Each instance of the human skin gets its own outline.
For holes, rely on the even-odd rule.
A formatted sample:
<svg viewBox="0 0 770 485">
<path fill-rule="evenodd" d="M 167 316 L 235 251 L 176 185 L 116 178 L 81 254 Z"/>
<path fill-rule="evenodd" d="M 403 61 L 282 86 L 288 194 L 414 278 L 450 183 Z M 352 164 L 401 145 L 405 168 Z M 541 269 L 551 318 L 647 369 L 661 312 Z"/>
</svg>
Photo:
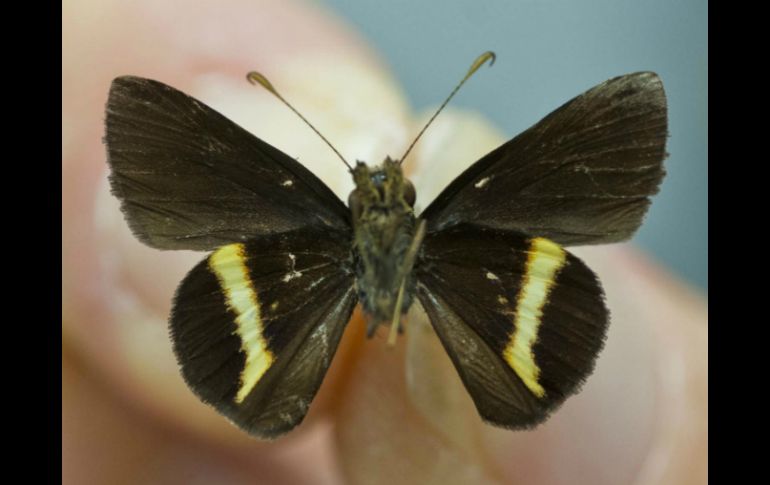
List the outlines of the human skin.
<svg viewBox="0 0 770 485">
<path fill-rule="evenodd" d="M 118 75 L 132 74 L 161 80 L 206 102 L 308 166 L 344 199 L 352 183 L 343 167 L 327 148 L 270 95 L 245 83 L 244 72 L 258 68 L 345 154 L 377 164 L 387 154 L 398 157 L 422 122 L 408 108 L 395 82 L 376 56 L 356 34 L 318 7 L 286 1 L 191 3 L 182 11 L 172 3 L 68 0 L 63 10 L 63 247 L 63 383 L 62 406 L 63 483 L 360 483 L 582 483 L 697 484 L 706 482 L 707 415 L 707 308 L 703 299 L 628 244 L 574 250 L 602 278 L 612 316 L 608 339 L 593 376 L 547 423 L 530 432 L 511 432 L 483 424 L 439 343 L 421 315 L 411 313 L 406 336 L 390 349 L 383 335 L 367 341 L 358 313 L 350 323 L 327 377 L 304 423 L 285 437 L 271 443 L 255 441 L 197 400 L 183 383 L 171 350 L 166 321 L 174 288 L 203 253 L 158 251 L 143 246 L 132 236 L 106 184 L 103 113 L 110 81 Z M 506 138 L 478 116 L 452 111 L 443 114 L 416 148 L 408 163 L 423 207 L 458 171 Z M 471 59 L 458 59 L 458 75 Z"/>
</svg>

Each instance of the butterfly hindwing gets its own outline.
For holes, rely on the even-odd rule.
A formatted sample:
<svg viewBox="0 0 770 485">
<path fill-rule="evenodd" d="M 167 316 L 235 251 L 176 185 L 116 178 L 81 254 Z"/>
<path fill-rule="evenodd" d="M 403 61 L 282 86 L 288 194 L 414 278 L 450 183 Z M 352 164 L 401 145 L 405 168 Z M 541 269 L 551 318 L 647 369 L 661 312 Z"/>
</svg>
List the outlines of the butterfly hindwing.
<svg viewBox="0 0 770 485">
<path fill-rule="evenodd" d="M 664 175 L 665 142 L 667 135 L 667 106 L 662 84 L 656 73 L 640 72 L 608 80 L 563 105 L 532 127 L 483 157 L 454 180 L 422 213 L 430 233 L 464 222 L 541 236 L 565 245 L 609 243 L 627 239 L 636 231 Z"/>
<path fill-rule="evenodd" d="M 417 295 L 483 418 L 491 423 L 508 428 L 530 427 L 540 422 L 567 397 L 573 393 L 591 372 L 604 340 L 609 318 L 602 289 L 595 275 L 579 259 L 548 239 L 462 223 L 450 229 L 427 235 L 416 270 L 418 281 Z"/>
<path fill-rule="evenodd" d="M 125 75 L 113 81 L 107 106 L 106 137 L 111 186 L 133 231 L 141 241 L 155 248 L 208 250 L 250 237 L 284 232 L 310 225 L 340 230 L 349 229 L 349 211 L 334 193 L 314 175 L 294 159 L 259 139 L 204 104 L 171 87 L 156 81 Z"/>
<path fill-rule="evenodd" d="M 247 432 L 263 438 L 272 438 L 288 431 L 301 422 L 326 373 L 357 299 L 353 286 L 353 275 L 350 268 L 348 243 L 345 234 L 307 229 L 272 235 L 220 247 L 194 268 L 181 283 L 176 295 L 170 323 L 174 350 L 187 383 L 196 394 Z"/>
</svg>

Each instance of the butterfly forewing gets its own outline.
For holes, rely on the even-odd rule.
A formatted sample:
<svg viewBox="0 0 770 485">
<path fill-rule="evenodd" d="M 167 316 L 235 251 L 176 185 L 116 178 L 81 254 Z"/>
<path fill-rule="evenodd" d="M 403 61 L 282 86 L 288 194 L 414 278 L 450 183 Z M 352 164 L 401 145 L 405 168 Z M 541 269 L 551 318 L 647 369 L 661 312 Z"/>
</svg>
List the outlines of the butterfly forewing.
<svg viewBox="0 0 770 485">
<path fill-rule="evenodd" d="M 289 430 L 301 422 L 324 377 L 357 300 L 353 287 L 353 276 L 349 266 L 349 243 L 345 234 L 308 228 L 222 246 L 194 268 L 182 282 L 177 292 L 171 319 L 173 345 L 186 382 L 203 401 L 209 403 L 243 429 L 259 437 L 273 438 Z"/>
<path fill-rule="evenodd" d="M 636 231 L 664 175 L 665 142 L 667 135 L 667 115 L 666 100 L 661 81 L 654 73 L 640 72 L 611 79 L 578 96 L 550 114 L 537 124 L 479 160 L 450 184 L 423 213 L 428 232 L 434 232 L 461 222 L 467 222 L 545 237 L 561 244 L 594 244 L 626 240 Z"/>
<path fill-rule="evenodd" d="M 427 236 L 416 271 L 418 279 L 418 296 L 442 342 L 483 418 L 491 423 L 510 428 L 521 428 L 537 424 L 576 390 L 593 369 L 595 360 L 603 344 L 608 320 L 602 289 L 595 275 L 578 259 L 548 239 L 473 225 L 462 224 Z"/>
<path fill-rule="evenodd" d="M 349 229 L 349 211 L 336 195 L 313 174 L 292 158 L 257 138 L 201 102 L 163 83 L 136 77 L 125 76 L 114 79 L 110 92 L 106 116 L 108 160 L 111 168 L 110 182 L 133 231 L 141 241 L 156 248 L 206 250 L 260 235 L 280 233 L 310 225 L 339 230 Z"/>
</svg>

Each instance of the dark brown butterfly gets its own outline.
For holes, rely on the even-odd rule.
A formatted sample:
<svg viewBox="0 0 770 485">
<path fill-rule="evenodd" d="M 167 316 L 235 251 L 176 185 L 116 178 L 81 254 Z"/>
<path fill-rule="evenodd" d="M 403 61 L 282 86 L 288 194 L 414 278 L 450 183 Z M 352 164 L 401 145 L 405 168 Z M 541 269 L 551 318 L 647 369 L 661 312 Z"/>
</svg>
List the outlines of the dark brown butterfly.
<svg viewBox="0 0 770 485">
<path fill-rule="evenodd" d="M 399 329 L 401 315 L 419 300 L 485 422 L 508 428 L 526 428 L 541 422 L 582 384 L 591 371 L 604 340 L 609 318 L 602 289 L 593 271 L 561 246 L 623 241 L 635 233 L 664 175 L 667 110 L 662 83 L 654 73 L 642 72 L 612 78 L 568 102 L 531 128 L 484 156 L 459 176 L 418 216 L 414 210 L 415 192 L 397 161 L 386 158 L 382 165 L 349 167 L 356 185 L 347 206 L 314 175 L 294 159 L 257 138 L 202 103 L 160 82 L 129 76 L 114 79 L 107 104 L 106 136 L 112 188 L 134 233 L 143 243 L 156 248 L 214 251 L 189 273 L 178 288 L 170 323 L 174 349 L 187 384 L 203 400 L 250 434 L 272 439 L 301 423 L 326 373 L 355 305 L 361 303 L 372 334 L 380 323 Z M 478 59 L 469 75 L 491 56 Z"/>
</svg>

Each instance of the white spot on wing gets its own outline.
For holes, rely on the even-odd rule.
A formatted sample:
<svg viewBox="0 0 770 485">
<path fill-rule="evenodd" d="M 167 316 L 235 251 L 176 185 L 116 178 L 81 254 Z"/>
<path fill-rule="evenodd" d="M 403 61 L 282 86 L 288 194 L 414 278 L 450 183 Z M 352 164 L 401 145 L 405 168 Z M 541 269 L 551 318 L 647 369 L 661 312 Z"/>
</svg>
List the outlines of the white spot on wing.
<svg viewBox="0 0 770 485">
<path fill-rule="evenodd" d="M 484 187 L 489 182 L 490 178 L 491 177 L 485 177 L 476 183 L 474 185 L 475 188 L 480 189 Z"/>
<path fill-rule="evenodd" d="M 499 280 L 499 278 L 493 273 L 488 271 L 486 274 L 486 278 L 490 280 Z"/>
<path fill-rule="evenodd" d="M 293 181 L 290 179 L 286 179 L 281 185 L 284 187 L 289 187 L 293 186 Z"/>
<path fill-rule="evenodd" d="M 289 253 L 290 262 L 291 264 L 291 268 L 289 272 L 283 278 L 283 282 L 288 282 L 294 279 L 302 276 L 302 272 L 296 271 L 295 267 L 296 261 L 296 257 L 293 253 Z"/>
</svg>

